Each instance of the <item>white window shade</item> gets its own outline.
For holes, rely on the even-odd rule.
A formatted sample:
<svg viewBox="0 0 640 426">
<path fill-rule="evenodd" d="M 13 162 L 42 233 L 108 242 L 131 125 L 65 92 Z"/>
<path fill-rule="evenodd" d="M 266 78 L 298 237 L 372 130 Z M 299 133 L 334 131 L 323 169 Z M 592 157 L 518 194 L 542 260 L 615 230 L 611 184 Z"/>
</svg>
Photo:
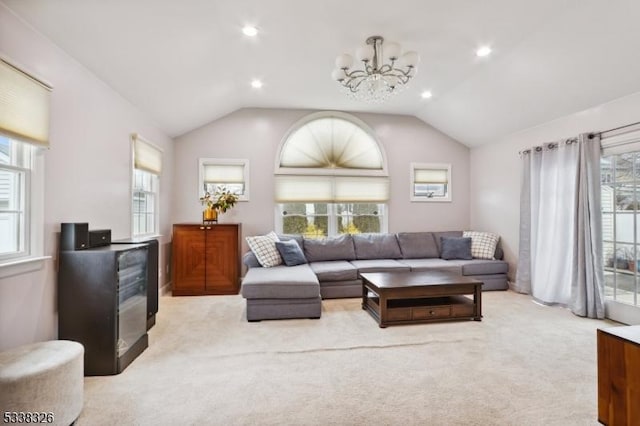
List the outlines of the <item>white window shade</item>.
<svg viewBox="0 0 640 426">
<path fill-rule="evenodd" d="M 334 202 L 386 202 L 389 198 L 389 181 L 387 178 L 367 177 L 335 177 L 335 185 Z"/>
<path fill-rule="evenodd" d="M 289 202 L 331 202 L 333 198 L 333 178 L 326 176 L 275 176 L 275 200 L 280 203 Z"/>
<path fill-rule="evenodd" d="M 277 203 L 310 202 L 383 202 L 389 199 L 389 182 L 388 178 L 370 177 L 345 177 L 323 176 L 275 176 L 275 199 Z"/>
<path fill-rule="evenodd" d="M 610 136 L 601 138 L 602 154 L 605 155 L 611 155 L 625 153 L 627 152 L 640 151 L 640 130 L 625 131 L 621 134 L 617 134 Z"/>
<path fill-rule="evenodd" d="M 414 183 L 435 184 L 444 184 L 448 183 L 448 170 L 444 169 L 420 169 L 416 168 L 414 171 Z"/>
<path fill-rule="evenodd" d="M 204 164 L 204 182 L 207 183 L 226 184 L 237 183 L 244 183 L 245 180 L 244 175 L 244 165 L 242 164 L 231 165 L 215 164 Z"/>
<path fill-rule="evenodd" d="M 0 59 L 0 111 L 0 132 L 9 138 L 44 147 L 49 147 L 50 88 L 4 61 Z"/>
<path fill-rule="evenodd" d="M 132 137 L 134 144 L 134 168 L 140 170 L 146 171 L 153 174 L 160 175 L 162 170 L 162 151 L 157 147 L 149 142 L 146 141 L 137 134 L 133 134 Z"/>
</svg>

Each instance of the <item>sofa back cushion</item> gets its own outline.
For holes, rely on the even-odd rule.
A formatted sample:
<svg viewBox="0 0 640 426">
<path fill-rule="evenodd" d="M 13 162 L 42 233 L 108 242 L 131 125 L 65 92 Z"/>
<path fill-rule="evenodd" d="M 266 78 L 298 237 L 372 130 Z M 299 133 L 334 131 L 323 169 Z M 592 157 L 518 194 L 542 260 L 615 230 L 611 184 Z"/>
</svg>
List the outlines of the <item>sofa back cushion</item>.
<svg viewBox="0 0 640 426">
<path fill-rule="evenodd" d="M 425 258 L 437 258 L 440 256 L 438 248 L 432 232 L 406 232 L 404 233 L 398 233 L 397 238 L 402 254 L 402 258 L 406 259 Z"/>
<path fill-rule="evenodd" d="M 464 232 L 460 231 L 445 231 L 443 232 L 433 232 L 433 236 L 435 241 L 438 248 L 439 255 L 439 257 L 442 251 L 441 242 L 441 238 L 444 237 L 462 237 Z"/>
<path fill-rule="evenodd" d="M 384 233 L 382 234 L 357 234 L 353 235 L 353 240 L 357 259 L 397 259 L 402 258 L 402 253 L 398 244 L 395 234 Z"/>
<path fill-rule="evenodd" d="M 308 262 L 326 261 L 333 260 L 356 260 L 356 255 L 352 236 L 345 234 L 340 236 L 321 239 L 316 239 L 304 238 L 304 253 Z"/>
</svg>

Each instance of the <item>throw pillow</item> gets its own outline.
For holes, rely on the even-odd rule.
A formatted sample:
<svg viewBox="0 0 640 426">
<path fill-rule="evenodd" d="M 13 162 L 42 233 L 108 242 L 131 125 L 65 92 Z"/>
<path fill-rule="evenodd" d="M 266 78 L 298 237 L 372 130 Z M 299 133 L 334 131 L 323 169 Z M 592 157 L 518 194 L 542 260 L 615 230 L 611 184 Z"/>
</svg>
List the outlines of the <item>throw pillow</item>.
<svg viewBox="0 0 640 426">
<path fill-rule="evenodd" d="M 486 232 L 468 231 L 463 231 L 463 237 L 470 237 L 472 241 L 471 250 L 473 258 L 493 260 L 495 255 L 497 245 L 500 237 L 498 235 Z"/>
<path fill-rule="evenodd" d="M 275 242 L 275 245 L 282 258 L 287 266 L 294 266 L 308 263 L 307 260 L 302 250 L 298 244 L 296 240 L 291 239 L 286 241 L 279 241 Z"/>
<path fill-rule="evenodd" d="M 282 258 L 276 247 L 275 243 L 279 240 L 277 234 L 273 231 L 266 235 L 262 236 L 245 237 L 250 248 L 255 255 L 259 263 L 264 267 L 273 267 L 282 264 Z"/>
<path fill-rule="evenodd" d="M 468 260 L 472 259 L 471 248 L 472 241 L 470 237 L 441 237 L 441 258 L 447 260 L 457 259 Z"/>
</svg>

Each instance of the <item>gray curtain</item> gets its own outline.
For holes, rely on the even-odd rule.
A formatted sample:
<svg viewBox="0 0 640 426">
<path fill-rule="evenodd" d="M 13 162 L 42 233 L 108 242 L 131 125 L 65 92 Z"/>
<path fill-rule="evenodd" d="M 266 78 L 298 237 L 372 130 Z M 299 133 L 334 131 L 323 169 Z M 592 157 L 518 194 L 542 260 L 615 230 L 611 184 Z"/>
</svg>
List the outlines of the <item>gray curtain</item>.
<svg viewBox="0 0 640 426">
<path fill-rule="evenodd" d="M 522 177 L 520 211 L 520 237 L 518 267 L 514 290 L 532 295 L 535 299 L 548 304 L 558 304 L 569 307 L 575 315 L 604 319 L 604 279 L 603 274 L 600 193 L 600 141 L 597 136 L 590 139 L 587 135 L 581 135 L 577 138 L 547 144 L 522 152 Z"/>
<path fill-rule="evenodd" d="M 591 318 L 604 318 L 604 283 L 602 241 L 602 223 L 600 185 L 600 157 L 601 153 L 599 136 L 595 135 L 590 140 L 587 134 L 579 135 L 579 167 L 577 179 L 577 202 L 573 268 L 571 286 L 571 309 L 574 314 Z"/>
<path fill-rule="evenodd" d="M 531 168 L 532 156 L 530 152 L 522 154 L 522 167 L 520 201 L 520 219 L 519 242 L 519 251 L 516 280 L 513 289 L 518 292 L 527 294 L 531 294 L 531 186 Z"/>
</svg>

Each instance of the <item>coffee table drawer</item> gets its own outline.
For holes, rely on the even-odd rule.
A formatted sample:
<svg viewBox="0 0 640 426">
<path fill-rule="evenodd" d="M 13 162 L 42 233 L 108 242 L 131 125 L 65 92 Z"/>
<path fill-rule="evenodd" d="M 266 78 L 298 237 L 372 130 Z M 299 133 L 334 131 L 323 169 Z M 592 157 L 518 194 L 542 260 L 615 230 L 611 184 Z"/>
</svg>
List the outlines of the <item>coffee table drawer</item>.
<svg viewBox="0 0 640 426">
<path fill-rule="evenodd" d="M 415 320 L 428 319 L 445 318 L 449 318 L 451 315 L 451 306 L 433 306 L 429 307 L 416 307 L 412 308 L 412 319 Z"/>
<path fill-rule="evenodd" d="M 469 303 L 465 304 L 458 304 L 452 305 L 452 316 L 455 317 L 469 317 L 474 315 L 474 311 L 475 307 L 473 303 Z"/>
<path fill-rule="evenodd" d="M 393 308 L 387 310 L 387 319 L 390 321 L 407 321 L 412 319 L 412 314 L 411 312 L 412 308 Z"/>
</svg>

